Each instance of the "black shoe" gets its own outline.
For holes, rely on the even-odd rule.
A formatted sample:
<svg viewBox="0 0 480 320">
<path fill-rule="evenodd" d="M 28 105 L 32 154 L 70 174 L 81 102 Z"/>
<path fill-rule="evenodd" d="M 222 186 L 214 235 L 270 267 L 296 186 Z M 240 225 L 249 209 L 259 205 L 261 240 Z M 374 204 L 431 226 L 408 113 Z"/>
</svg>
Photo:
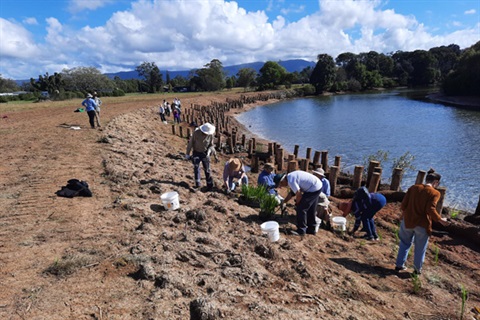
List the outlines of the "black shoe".
<svg viewBox="0 0 480 320">
<path fill-rule="evenodd" d="M 305 235 L 305 234 L 297 232 L 298 231 L 293 230 L 290 230 L 289 229 L 288 234 L 297 236 L 304 237 Z"/>
<path fill-rule="evenodd" d="M 412 273 L 412 275 L 416 276 L 421 275 L 422 271 L 421 273 L 421 270 L 414 270 Z"/>
<path fill-rule="evenodd" d="M 399 272 L 400 271 L 406 270 L 408 268 L 406 266 L 402 266 L 400 267 L 396 266 L 395 269 L 395 271 Z"/>
</svg>

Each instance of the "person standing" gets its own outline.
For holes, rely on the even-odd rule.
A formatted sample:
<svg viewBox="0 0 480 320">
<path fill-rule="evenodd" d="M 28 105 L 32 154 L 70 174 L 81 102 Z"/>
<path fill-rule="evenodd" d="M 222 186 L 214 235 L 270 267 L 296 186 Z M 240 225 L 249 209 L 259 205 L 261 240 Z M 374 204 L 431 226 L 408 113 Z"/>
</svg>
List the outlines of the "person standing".
<svg viewBox="0 0 480 320">
<path fill-rule="evenodd" d="M 213 135 L 215 132 L 215 126 L 207 122 L 194 131 L 187 145 L 185 158 L 188 160 L 192 160 L 194 167 L 195 190 L 201 187 L 200 163 L 202 163 L 204 171 L 208 190 L 213 190 L 213 180 L 210 169 L 210 159 L 208 151 L 213 145 Z M 193 155 L 189 155 L 191 151 Z"/>
<path fill-rule="evenodd" d="M 413 243 L 415 247 L 413 266 L 414 268 L 414 274 L 421 274 L 429 238 L 432 232 L 432 221 L 440 222 L 444 222 L 448 221 L 437 212 L 436 207 L 441 195 L 436 188 L 439 186 L 441 175 L 430 169 L 427 173 L 425 184 L 415 184 L 409 188 L 401 204 L 402 217 L 399 234 L 400 241 L 395 270 L 400 271 L 406 269 L 405 263 L 407 259 L 409 251 Z"/>
<path fill-rule="evenodd" d="M 93 100 L 95 101 L 96 105 L 95 112 L 95 116 L 96 122 L 98 127 L 101 127 L 100 120 L 100 107 L 102 104 L 102 102 L 100 98 L 98 97 L 97 92 L 94 92 L 93 95 Z"/>
<path fill-rule="evenodd" d="M 224 167 L 223 175 L 224 187 L 227 194 L 235 190 L 237 186 L 241 186 L 243 184 L 248 185 L 248 176 L 246 175 L 245 168 L 241 160 L 237 158 L 230 158 L 226 163 Z M 237 182 L 234 182 L 234 179 L 237 179 Z"/>
<path fill-rule="evenodd" d="M 316 235 L 316 211 L 322 186 L 322 183 L 319 178 L 308 172 L 298 170 L 286 174 L 285 173 L 275 175 L 274 180 L 276 187 L 284 187 L 288 186 L 290 190 L 284 201 L 285 204 L 293 197 L 295 197 L 296 210 L 297 216 L 297 231 L 291 231 L 291 234 L 303 236 L 306 234 Z"/>
<path fill-rule="evenodd" d="M 330 201 L 328 199 L 331 193 L 331 190 L 329 180 L 325 178 L 325 174 L 324 169 L 320 168 L 313 171 L 312 172 L 315 176 L 319 178 L 322 183 L 322 187 L 321 192 L 319 197 L 319 201 L 317 209 L 317 216 L 322 220 L 321 227 L 327 230 L 331 230 L 331 214 L 329 208 Z"/>
<path fill-rule="evenodd" d="M 163 123 L 167 123 L 165 116 L 165 108 L 162 103 L 159 107 L 159 113 L 161 120 Z"/>
<path fill-rule="evenodd" d="M 379 239 L 376 229 L 374 218 L 375 214 L 383 208 L 386 204 L 386 197 L 379 193 L 370 193 L 366 187 L 360 187 L 354 194 L 352 202 L 352 209 L 356 219 L 354 226 L 351 232 L 352 236 L 356 232 L 362 223 L 367 235 L 363 236 L 367 240 L 375 240 L 375 241 Z"/>
<path fill-rule="evenodd" d="M 89 118 L 89 122 L 91 126 L 92 129 L 95 129 L 95 125 L 96 109 L 97 106 L 94 100 L 92 99 L 93 97 L 89 92 L 86 96 L 86 99 L 82 102 L 82 106 L 84 106 L 85 107 Z"/>
</svg>

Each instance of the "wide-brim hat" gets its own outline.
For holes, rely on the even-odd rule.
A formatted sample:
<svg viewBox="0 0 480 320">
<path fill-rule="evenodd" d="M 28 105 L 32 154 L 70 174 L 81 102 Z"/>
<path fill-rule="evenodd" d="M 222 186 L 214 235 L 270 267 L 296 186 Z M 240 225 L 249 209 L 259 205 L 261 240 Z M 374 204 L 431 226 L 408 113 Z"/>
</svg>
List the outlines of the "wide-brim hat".
<svg viewBox="0 0 480 320">
<path fill-rule="evenodd" d="M 264 169 L 269 169 L 273 170 L 275 167 L 273 163 L 265 163 L 264 165 Z"/>
<path fill-rule="evenodd" d="M 240 159 L 236 158 L 231 158 L 229 161 L 229 167 L 230 171 L 240 171 L 242 167 L 242 163 Z"/>
<path fill-rule="evenodd" d="M 204 124 L 200 126 L 200 130 L 204 133 L 208 135 L 213 135 L 215 132 L 215 126 L 207 122 L 207 123 Z"/>
<path fill-rule="evenodd" d="M 280 173 L 282 174 L 277 174 L 275 175 L 273 180 L 275 184 L 276 187 L 278 187 L 281 181 L 285 178 L 286 174 L 284 173 Z"/>
<path fill-rule="evenodd" d="M 325 177 L 325 173 L 323 169 L 321 168 L 319 168 L 317 169 L 313 171 L 312 170 L 312 174 L 319 176 Z"/>
<path fill-rule="evenodd" d="M 93 96 L 89 93 L 85 96 L 88 98 L 92 98 Z"/>
</svg>

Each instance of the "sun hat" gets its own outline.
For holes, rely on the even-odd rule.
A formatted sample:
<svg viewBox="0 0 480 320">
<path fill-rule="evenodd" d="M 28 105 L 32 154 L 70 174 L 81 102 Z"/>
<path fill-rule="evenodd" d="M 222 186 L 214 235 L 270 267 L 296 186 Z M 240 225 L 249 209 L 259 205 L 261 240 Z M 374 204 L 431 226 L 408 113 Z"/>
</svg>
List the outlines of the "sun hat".
<svg viewBox="0 0 480 320">
<path fill-rule="evenodd" d="M 200 130 L 204 133 L 208 135 L 213 135 L 215 132 L 215 126 L 214 126 L 208 122 L 200 126 Z"/>
<path fill-rule="evenodd" d="M 265 163 L 264 165 L 264 169 L 272 169 L 273 171 L 274 167 L 274 164 L 272 163 Z"/>
<path fill-rule="evenodd" d="M 89 93 L 85 96 L 88 98 L 92 98 L 93 96 Z"/>
<path fill-rule="evenodd" d="M 325 173 L 323 169 L 321 168 L 319 168 L 311 172 L 315 175 L 318 175 L 324 177 L 325 177 Z"/>
<path fill-rule="evenodd" d="M 230 158 L 228 162 L 229 169 L 231 172 L 236 171 L 240 171 L 242 168 L 242 163 L 240 159 L 236 158 Z"/>
<path fill-rule="evenodd" d="M 277 174 L 275 175 L 273 180 L 275 184 L 276 187 L 278 187 L 281 181 L 285 178 L 286 174 L 284 173 L 280 173 L 282 174 Z"/>
</svg>

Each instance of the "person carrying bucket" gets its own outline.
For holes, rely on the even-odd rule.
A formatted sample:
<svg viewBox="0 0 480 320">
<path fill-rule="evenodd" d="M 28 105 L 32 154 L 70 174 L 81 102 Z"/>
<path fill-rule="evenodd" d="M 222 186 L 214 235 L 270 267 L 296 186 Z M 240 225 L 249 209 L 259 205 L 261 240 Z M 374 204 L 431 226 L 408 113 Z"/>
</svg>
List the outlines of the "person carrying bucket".
<svg viewBox="0 0 480 320">
<path fill-rule="evenodd" d="M 291 198 L 295 197 L 296 210 L 297 216 L 297 231 L 290 230 L 290 234 L 304 236 L 306 233 L 314 235 L 316 234 L 316 227 L 317 223 L 316 218 L 316 211 L 322 186 L 322 183 L 319 178 L 310 173 L 301 170 L 297 170 L 286 174 L 284 173 L 275 175 L 274 180 L 276 187 L 290 187 L 290 191 L 283 203 L 287 203 Z"/>
<path fill-rule="evenodd" d="M 215 132 L 215 126 L 207 122 L 196 129 L 193 133 L 187 145 L 185 157 L 188 160 L 192 160 L 194 167 L 194 176 L 195 182 L 194 191 L 201 187 L 200 163 L 202 163 L 204 171 L 208 190 L 212 190 L 214 185 L 210 169 L 210 154 L 208 151 L 210 147 L 213 147 L 213 135 Z M 191 151 L 193 155 L 189 155 Z"/>
</svg>

